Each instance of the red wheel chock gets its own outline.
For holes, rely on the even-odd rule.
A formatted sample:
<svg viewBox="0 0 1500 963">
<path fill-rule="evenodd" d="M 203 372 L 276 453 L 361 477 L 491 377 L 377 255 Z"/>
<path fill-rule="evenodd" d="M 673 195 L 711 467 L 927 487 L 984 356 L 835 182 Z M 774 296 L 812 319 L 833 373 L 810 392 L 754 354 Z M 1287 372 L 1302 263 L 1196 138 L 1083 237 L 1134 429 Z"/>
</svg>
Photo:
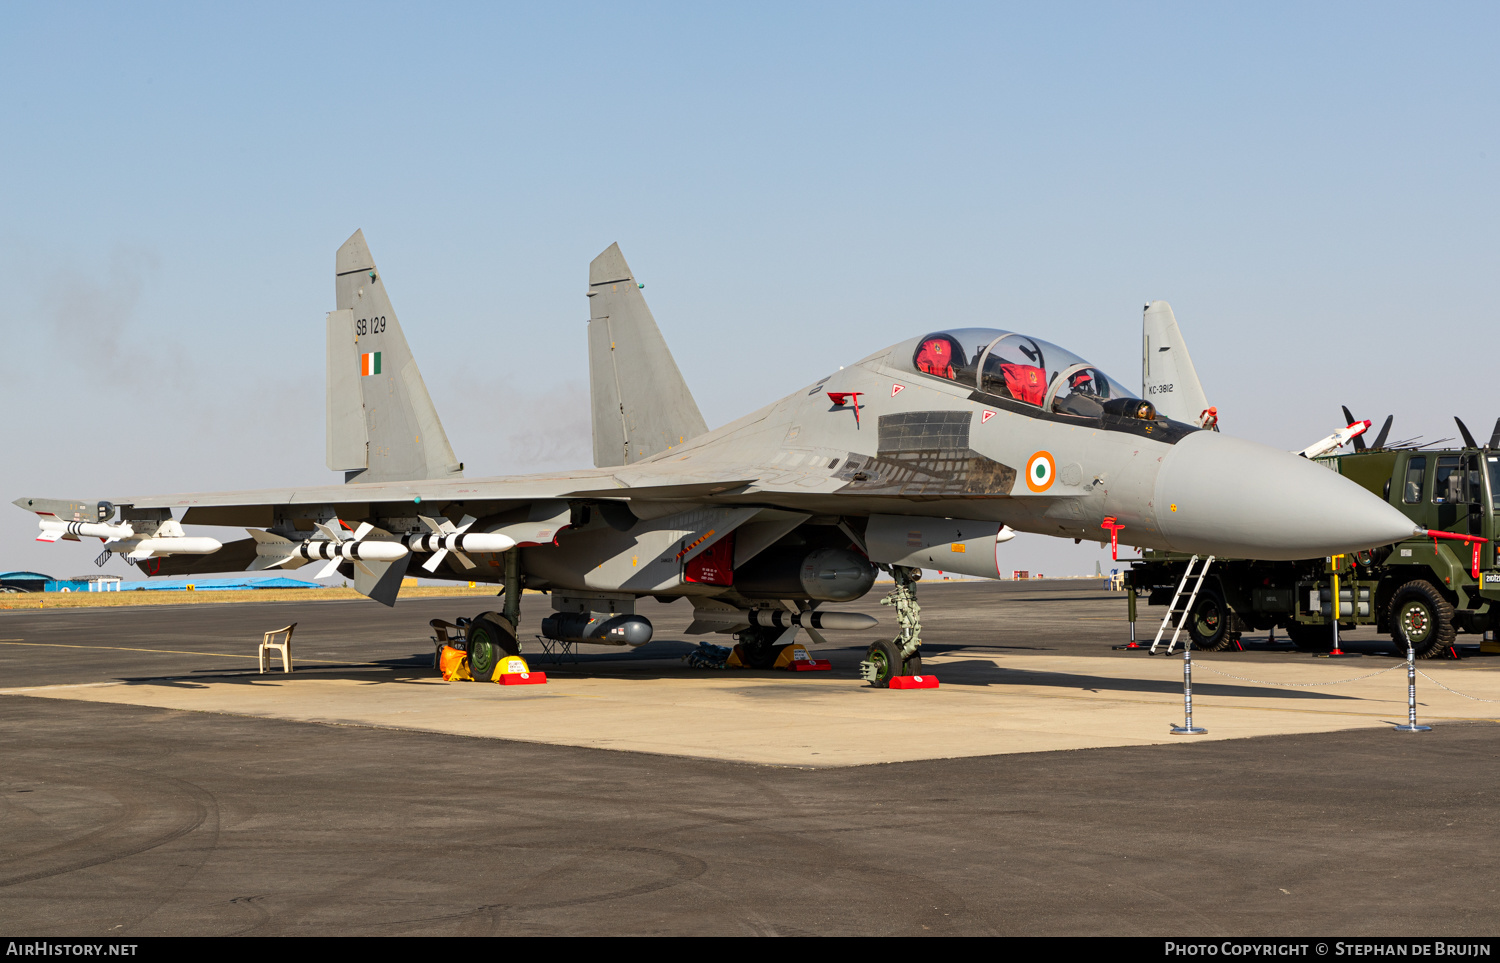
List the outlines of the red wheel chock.
<svg viewBox="0 0 1500 963">
<path fill-rule="evenodd" d="M 507 673 L 497 676 L 496 681 L 503 685 L 526 685 L 547 684 L 546 674 L 542 672 L 529 671 L 520 673 Z"/>
</svg>

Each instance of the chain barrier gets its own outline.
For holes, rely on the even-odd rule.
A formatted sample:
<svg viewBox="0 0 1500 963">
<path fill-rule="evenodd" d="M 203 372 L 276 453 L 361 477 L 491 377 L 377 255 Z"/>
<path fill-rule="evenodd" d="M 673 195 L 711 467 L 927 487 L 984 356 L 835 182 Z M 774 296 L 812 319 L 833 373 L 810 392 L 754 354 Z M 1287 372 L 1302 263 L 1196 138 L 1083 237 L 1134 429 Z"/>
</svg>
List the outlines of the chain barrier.
<svg viewBox="0 0 1500 963">
<path fill-rule="evenodd" d="M 1365 680 L 1406 666 L 1405 661 L 1368 674 L 1328 682 L 1308 683 L 1288 683 L 1254 679 L 1235 675 L 1217 670 L 1207 663 L 1199 660 L 1193 660 L 1194 666 L 1227 678 L 1256 684 L 1294 688 L 1324 687 L 1345 684 Z M 1438 687 L 1472 701 L 1493 704 L 1500 704 L 1500 699 L 1486 699 L 1469 695 L 1444 684 L 1424 671 L 1419 669 L 1417 673 Z"/>
<path fill-rule="evenodd" d="M 1397 732 L 1430 732 L 1432 727 L 1417 724 L 1416 676 L 1419 674 L 1441 689 L 1469 700 L 1484 703 L 1500 703 L 1500 700 L 1485 699 L 1469 695 L 1447 686 L 1427 673 L 1416 669 L 1415 653 L 1411 641 L 1407 638 L 1406 658 L 1402 662 L 1374 672 L 1338 680 L 1312 683 L 1293 683 L 1254 679 L 1221 671 L 1190 657 L 1191 645 L 1186 646 L 1183 653 L 1185 725 L 1170 727 L 1174 734 L 1199 734 L 1207 731 L 1193 726 L 1191 694 L 1191 670 L 1194 663 L 1221 677 L 1259 685 L 1290 688 L 1310 688 L 1343 685 L 1374 678 L 1399 668 L 1407 669 L 1408 709 L 1407 724 L 1394 726 Z"/>
<path fill-rule="evenodd" d="M 1500 700 L 1492 700 L 1471 696 L 1447 686 L 1440 682 L 1421 670 L 1416 670 L 1418 675 L 1419 674 L 1438 687 L 1454 694 L 1473 701 L 1487 703 L 1500 703 Z"/>
<path fill-rule="evenodd" d="M 1355 677 L 1327 682 L 1311 683 L 1287 683 L 1253 679 L 1234 675 L 1217 670 L 1207 663 L 1194 660 L 1194 664 L 1213 672 L 1218 675 L 1237 680 L 1258 684 L 1282 687 L 1297 688 L 1322 687 L 1345 684 L 1375 677 L 1396 669 L 1406 667 L 1405 660 L 1401 662 L 1378 671 Z"/>
</svg>

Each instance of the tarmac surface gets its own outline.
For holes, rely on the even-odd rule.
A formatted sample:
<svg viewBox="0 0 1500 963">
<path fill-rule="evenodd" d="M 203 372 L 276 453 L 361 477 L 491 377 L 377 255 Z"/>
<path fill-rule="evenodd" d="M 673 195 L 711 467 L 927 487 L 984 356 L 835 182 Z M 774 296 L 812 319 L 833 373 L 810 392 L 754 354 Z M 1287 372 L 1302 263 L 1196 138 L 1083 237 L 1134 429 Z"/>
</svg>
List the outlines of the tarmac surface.
<svg viewBox="0 0 1500 963">
<path fill-rule="evenodd" d="M 1126 634 L 1124 599 L 1087 582 L 922 584 L 925 651 L 939 691 L 873 691 L 853 678 L 866 640 L 831 634 L 833 673 L 694 671 L 681 663 L 688 605 L 646 606 L 660 640 L 632 652 L 597 649 L 570 665 L 545 665 L 547 687 L 433 683 L 426 622 L 494 608 L 494 599 L 274 603 L 0 612 L 0 920 L 7 935 L 438 934 L 1072 934 L 1184 936 L 1495 935 L 1497 703 L 1500 657 L 1418 664 L 1423 735 L 1391 732 L 1405 717 L 1405 674 L 1386 641 L 1367 631 L 1344 637 L 1364 657 L 1330 661 L 1247 638 L 1246 652 L 1204 654 L 1194 677 L 1195 718 L 1208 737 L 1171 736 L 1166 724 L 1181 721 L 1181 661 L 1111 650 Z M 253 650 L 261 632 L 295 621 L 296 673 L 258 675 Z M 522 622 L 535 626 L 548 600 L 526 595 Z M 855 608 L 891 619 L 877 591 Z"/>
</svg>

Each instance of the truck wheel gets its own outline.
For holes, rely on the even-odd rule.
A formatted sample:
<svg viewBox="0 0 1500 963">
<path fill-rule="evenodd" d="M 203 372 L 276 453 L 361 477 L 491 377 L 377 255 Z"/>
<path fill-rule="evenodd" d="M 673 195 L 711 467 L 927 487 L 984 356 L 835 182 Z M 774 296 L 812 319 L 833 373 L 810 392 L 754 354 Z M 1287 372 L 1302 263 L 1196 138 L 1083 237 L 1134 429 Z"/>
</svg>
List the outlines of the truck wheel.
<svg viewBox="0 0 1500 963">
<path fill-rule="evenodd" d="M 1333 644 L 1331 625 L 1322 625 L 1298 623 L 1294 622 L 1286 626 L 1285 630 L 1288 637 L 1300 652 L 1330 652 Z"/>
<path fill-rule="evenodd" d="M 1212 652 L 1224 650 L 1232 644 L 1237 635 L 1232 629 L 1234 619 L 1225 601 L 1215 592 L 1209 591 L 1204 593 L 1196 603 L 1186 626 L 1194 648 L 1204 651 Z"/>
<path fill-rule="evenodd" d="M 1452 646 L 1456 636 L 1453 607 L 1429 581 L 1418 579 L 1402 585 L 1394 594 L 1390 609 L 1390 620 L 1393 643 L 1401 656 L 1405 656 L 1407 639 L 1409 638 L 1416 657 L 1422 659 L 1438 658 Z"/>
</svg>

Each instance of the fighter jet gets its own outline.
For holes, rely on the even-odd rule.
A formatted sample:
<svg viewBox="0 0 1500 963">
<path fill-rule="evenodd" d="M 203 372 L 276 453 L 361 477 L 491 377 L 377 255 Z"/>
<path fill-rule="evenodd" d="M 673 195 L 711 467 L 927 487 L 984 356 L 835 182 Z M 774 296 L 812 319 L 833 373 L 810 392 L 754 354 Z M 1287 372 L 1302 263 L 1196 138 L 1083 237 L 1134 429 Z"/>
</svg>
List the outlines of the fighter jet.
<svg viewBox="0 0 1500 963">
<path fill-rule="evenodd" d="M 41 516 L 44 537 L 101 537 L 147 572 L 165 575 L 325 563 L 321 573 L 343 572 L 364 595 L 390 605 L 413 563 L 430 577 L 500 584 L 504 613 L 487 613 L 469 626 L 470 661 L 477 676 L 516 648 L 520 592 L 524 587 L 549 593 L 554 611 L 540 632 L 561 641 L 640 645 L 653 636 L 640 602 L 687 599 L 696 611 L 689 633 L 734 633 L 751 664 L 763 664 L 799 631 L 821 643 L 824 631 L 868 629 L 875 619 L 827 607 L 866 595 L 882 571 L 894 576 L 899 635 L 873 643 L 860 672 L 876 686 L 920 670 L 920 621 L 914 586 L 923 568 L 998 579 L 1006 543 L 1017 531 L 1239 558 L 1305 559 L 1388 544 L 1413 534 L 1410 520 L 1361 487 L 1300 457 L 1171 419 L 1081 355 L 1027 332 L 926 321 L 908 340 L 877 350 L 725 426 L 709 430 L 617 244 L 591 261 L 587 292 L 594 468 L 555 474 L 468 480 L 448 441 L 362 233 L 356 232 L 336 253 L 336 309 L 327 315 L 327 467 L 344 474 L 343 483 L 311 488 L 121 497 L 95 502 L 22 497 L 14 503 Z M 173 549 L 183 524 L 247 529 L 249 536 L 206 554 L 207 539 Z"/>
</svg>

